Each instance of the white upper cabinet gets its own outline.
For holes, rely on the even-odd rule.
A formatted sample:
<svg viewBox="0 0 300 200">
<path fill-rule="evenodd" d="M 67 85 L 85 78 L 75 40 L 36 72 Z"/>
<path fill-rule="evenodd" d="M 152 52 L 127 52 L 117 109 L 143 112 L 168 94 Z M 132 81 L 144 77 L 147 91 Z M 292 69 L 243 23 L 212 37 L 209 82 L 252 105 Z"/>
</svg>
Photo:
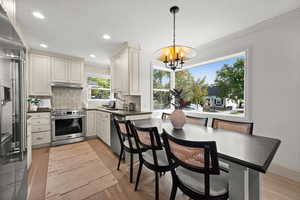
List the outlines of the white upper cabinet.
<svg viewBox="0 0 300 200">
<path fill-rule="evenodd" d="M 111 59 L 112 67 L 111 65 L 112 71 L 112 88 L 113 90 L 122 92 L 125 95 L 140 95 L 141 93 L 140 72 L 141 65 L 140 67 L 140 48 L 138 47 L 129 46 L 127 42 L 124 47 Z"/>
<path fill-rule="evenodd" d="M 30 54 L 29 59 L 30 59 L 29 72 L 29 95 L 46 96 L 50 96 L 51 92 L 50 87 L 50 59 L 52 59 L 48 56 L 35 54 Z"/>
<path fill-rule="evenodd" d="M 66 82 L 64 81 L 68 80 L 68 70 L 69 64 L 67 60 L 62 58 L 53 57 L 52 60 L 52 68 L 52 81 L 57 82 Z"/>
<path fill-rule="evenodd" d="M 69 70 L 69 82 L 76 83 L 83 83 L 83 74 L 84 72 L 83 63 L 79 61 L 70 61 Z"/>
<path fill-rule="evenodd" d="M 52 82 L 67 82 L 83 84 L 83 62 L 81 61 L 72 60 L 58 57 L 52 57 L 52 64 L 51 68 L 52 78 Z"/>
</svg>

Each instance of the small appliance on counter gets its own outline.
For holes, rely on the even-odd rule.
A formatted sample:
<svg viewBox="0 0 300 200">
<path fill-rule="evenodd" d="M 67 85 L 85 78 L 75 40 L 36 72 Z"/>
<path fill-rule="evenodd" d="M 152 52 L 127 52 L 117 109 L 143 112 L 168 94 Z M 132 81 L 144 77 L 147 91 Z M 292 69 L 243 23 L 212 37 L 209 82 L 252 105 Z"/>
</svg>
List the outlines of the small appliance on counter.
<svg viewBox="0 0 300 200">
<path fill-rule="evenodd" d="M 107 105 L 101 105 L 104 107 L 110 109 L 115 109 L 116 107 L 116 102 L 114 100 L 110 100 Z"/>
</svg>

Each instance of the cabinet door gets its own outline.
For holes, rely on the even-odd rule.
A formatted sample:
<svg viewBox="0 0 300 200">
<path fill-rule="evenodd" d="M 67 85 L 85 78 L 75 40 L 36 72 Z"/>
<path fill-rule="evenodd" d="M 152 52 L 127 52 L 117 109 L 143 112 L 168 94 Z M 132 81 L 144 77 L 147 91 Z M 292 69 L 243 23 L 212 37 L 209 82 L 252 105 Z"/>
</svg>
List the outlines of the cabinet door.
<svg viewBox="0 0 300 200">
<path fill-rule="evenodd" d="M 95 121 L 96 125 L 96 134 L 100 139 L 101 137 L 102 132 L 101 119 L 102 121 L 101 116 L 101 112 L 97 111 L 96 114 L 96 123 Z"/>
<path fill-rule="evenodd" d="M 129 51 L 129 89 L 130 95 L 140 95 L 141 90 L 140 87 L 140 54 L 139 50 L 131 49 Z"/>
<path fill-rule="evenodd" d="M 96 134 L 96 112 L 94 111 L 88 111 L 87 114 L 87 132 L 86 136 L 95 136 Z"/>
<path fill-rule="evenodd" d="M 110 146 L 111 144 L 110 137 L 111 139 L 110 123 L 111 123 L 110 119 L 110 115 L 109 113 L 105 113 L 105 116 L 103 122 L 103 136 L 102 136 L 103 138 L 102 139 L 106 144 Z"/>
<path fill-rule="evenodd" d="M 76 61 L 70 61 L 69 72 L 69 82 L 75 83 L 79 83 L 82 84 L 83 82 L 83 66 L 82 62 Z"/>
<path fill-rule="evenodd" d="M 52 57 L 52 65 L 51 69 L 52 73 L 52 81 L 63 82 L 67 82 L 68 80 L 68 65 L 69 65 L 67 60 L 66 59 L 54 57 L 53 59 Z"/>
<path fill-rule="evenodd" d="M 50 58 L 49 56 L 33 54 L 30 54 L 29 78 L 29 94 L 31 95 L 50 96 L 51 93 L 50 88 Z"/>
<path fill-rule="evenodd" d="M 123 94 L 126 95 L 129 93 L 129 80 L 128 63 L 128 49 L 125 49 L 120 55 L 120 57 L 118 61 L 118 67 L 116 70 L 117 76 L 116 78 L 119 82 L 120 89 Z"/>
</svg>

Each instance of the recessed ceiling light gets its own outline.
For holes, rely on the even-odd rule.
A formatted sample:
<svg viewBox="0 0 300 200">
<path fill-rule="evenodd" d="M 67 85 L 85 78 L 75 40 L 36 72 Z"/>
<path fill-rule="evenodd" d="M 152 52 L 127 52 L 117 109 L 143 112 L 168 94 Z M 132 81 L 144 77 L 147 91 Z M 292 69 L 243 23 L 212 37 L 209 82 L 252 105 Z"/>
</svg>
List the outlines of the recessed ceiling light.
<svg viewBox="0 0 300 200">
<path fill-rule="evenodd" d="M 101 37 L 103 37 L 103 39 L 107 40 L 111 39 L 111 36 L 107 34 L 105 34 Z"/>
<path fill-rule="evenodd" d="M 40 44 L 40 47 L 47 48 L 49 47 L 45 44 Z"/>
<path fill-rule="evenodd" d="M 32 12 L 33 16 L 39 19 L 44 19 L 45 17 L 43 14 L 37 11 L 33 11 L 35 12 Z"/>
<path fill-rule="evenodd" d="M 91 59 L 92 58 L 93 58 L 97 57 L 93 54 L 90 54 Z"/>
</svg>

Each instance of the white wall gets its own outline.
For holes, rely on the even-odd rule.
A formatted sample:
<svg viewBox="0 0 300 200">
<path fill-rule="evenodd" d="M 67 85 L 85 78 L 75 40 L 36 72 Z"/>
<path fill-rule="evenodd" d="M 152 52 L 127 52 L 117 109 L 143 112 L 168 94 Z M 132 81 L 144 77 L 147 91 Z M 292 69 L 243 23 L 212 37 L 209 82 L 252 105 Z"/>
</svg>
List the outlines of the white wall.
<svg viewBox="0 0 300 200">
<path fill-rule="evenodd" d="M 270 168 L 271 171 L 300 181 L 300 149 L 299 145 L 300 139 L 300 106 L 299 104 L 300 94 L 300 8 L 280 16 L 256 25 L 248 29 L 231 35 L 198 47 L 197 50 L 198 55 L 191 65 L 239 52 L 247 49 L 249 54 L 248 61 L 248 71 L 247 90 L 249 98 L 248 107 L 248 115 L 247 120 L 253 121 L 255 125 L 254 130 L 254 134 L 268 137 L 279 138 L 282 142 L 280 146 Z M 150 80 L 146 79 L 148 82 L 144 87 L 150 91 Z M 145 94 L 151 100 L 150 92 L 146 91 Z M 150 101 L 143 101 L 148 105 L 144 107 L 150 107 Z M 150 71 L 143 72 L 150 76 Z M 214 116 L 210 115 L 207 117 L 211 118 Z M 236 118 L 234 120 L 242 120 Z"/>
<path fill-rule="evenodd" d="M 300 8 L 284 15 L 274 18 L 243 31 L 215 41 L 203 46 L 197 47 L 198 57 L 192 63 L 199 63 L 210 59 L 227 55 L 246 49 L 249 49 L 248 83 L 249 107 L 249 119 L 255 123 L 254 134 L 281 139 L 282 142 L 272 164 L 277 164 L 283 167 L 293 170 L 295 175 L 299 178 L 300 170 L 300 150 L 299 146 L 300 138 L 300 119 L 299 115 L 300 111 L 299 101 L 300 97 L 300 62 L 299 58 L 300 54 Z"/>
</svg>

